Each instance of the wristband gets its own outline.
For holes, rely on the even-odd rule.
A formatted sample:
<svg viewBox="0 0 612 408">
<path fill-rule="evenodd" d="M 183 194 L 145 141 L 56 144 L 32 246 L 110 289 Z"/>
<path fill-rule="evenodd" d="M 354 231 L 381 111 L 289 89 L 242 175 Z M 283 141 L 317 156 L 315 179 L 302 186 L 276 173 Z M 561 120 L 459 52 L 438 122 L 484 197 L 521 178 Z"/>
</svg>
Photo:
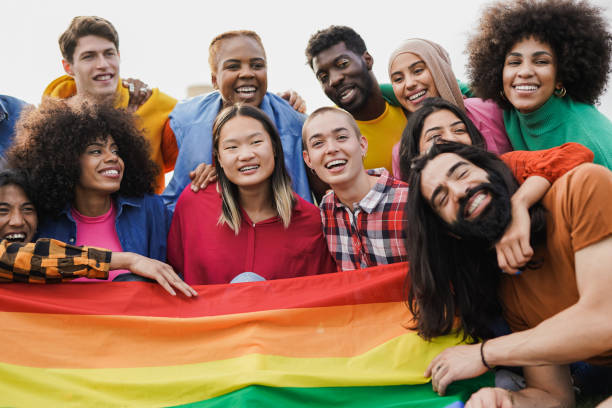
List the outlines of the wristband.
<svg viewBox="0 0 612 408">
<path fill-rule="evenodd" d="M 492 368 L 486 361 L 484 355 L 484 346 L 488 339 L 482 342 L 480 348 L 480 354 L 483 365 L 489 370 L 493 369 Z"/>
</svg>

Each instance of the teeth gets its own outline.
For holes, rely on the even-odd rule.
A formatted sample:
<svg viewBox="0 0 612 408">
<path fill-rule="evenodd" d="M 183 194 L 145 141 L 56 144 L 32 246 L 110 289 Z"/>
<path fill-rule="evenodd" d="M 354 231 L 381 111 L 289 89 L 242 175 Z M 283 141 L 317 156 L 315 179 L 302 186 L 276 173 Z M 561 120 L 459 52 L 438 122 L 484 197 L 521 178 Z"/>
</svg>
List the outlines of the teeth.
<svg viewBox="0 0 612 408">
<path fill-rule="evenodd" d="M 239 169 L 240 172 L 244 172 L 257 169 L 258 167 L 259 169 L 259 165 L 254 165 L 252 166 L 246 166 Z"/>
<path fill-rule="evenodd" d="M 100 75 L 96 76 L 96 80 L 100 80 L 102 81 L 111 79 L 111 75 L 110 74 L 106 74 L 104 75 Z"/>
<path fill-rule="evenodd" d="M 423 90 L 415 94 L 408 97 L 409 100 L 412 101 L 413 101 L 423 96 L 426 92 L 426 90 Z"/>
<path fill-rule="evenodd" d="M 341 100 L 344 100 L 350 98 L 354 90 L 354 88 L 350 88 L 341 92 L 340 97 Z"/>
<path fill-rule="evenodd" d="M 256 88 L 252 86 L 244 86 L 236 89 L 237 92 L 240 93 L 254 93 L 256 90 Z"/>
<path fill-rule="evenodd" d="M 334 160 L 330 162 L 324 166 L 329 169 L 330 168 L 339 165 L 343 165 L 347 163 L 347 160 Z"/>
<path fill-rule="evenodd" d="M 472 202 L 468 209 L 468 214 L 466 215 L 470 216 L 478 207 L 486 197 L 486 194 L 482 193 L 479 193 L 472 201 Z"/>
<path fill-rule="evenodd" d="M 112 170 L 106 170 L 101 173 L 104 175 L 111 176 L 115 176 L 119 174 L 118 170 L 114 170 L 114 169 Z"/>
<path fill-rule="evenodd" d="M 10 233 L 12 234 L 7 234 L 4 238 L 8 240 L 13 241 L 21 240 L 21 241 L 25 240 L 25 234 L 23 233 Z"/>
<path fill-rule="evenodd" d="M 519 91 L 536 91 L 538 88 L 538 86 L 534 85 L 519 85 L 515 86 L 515 89 Z"/>
</svg>

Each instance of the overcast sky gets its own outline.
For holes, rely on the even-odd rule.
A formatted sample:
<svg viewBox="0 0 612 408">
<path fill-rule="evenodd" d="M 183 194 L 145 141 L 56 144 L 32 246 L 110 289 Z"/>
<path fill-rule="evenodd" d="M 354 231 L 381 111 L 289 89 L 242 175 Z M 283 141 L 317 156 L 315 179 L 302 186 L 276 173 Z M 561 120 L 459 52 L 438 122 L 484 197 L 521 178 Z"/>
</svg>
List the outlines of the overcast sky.
<svg viewBox="0 0 612 408">
<path fill-rule="evenodd" d="M 0 29 L 2 46 L 0 93 L 17 96 L 31 103 L 38 103 L 43 90 L 50 81 L 63 73 L 57 39 L 75 15 L 98 15 L 111 21 L 120 33 L 121 77 L 136 77 L 179 99 L 185 98 L 188 85 L 210 82 L 210 71 L 207 64 L 207 49 L 212 38 L 221 32 L 233 29 L 252 29 L 261 35 L 268 57 L 268 89 L 272 91 L 294 88 L 306 99 L 309 111 L 329 103 L 305 61 L 304 50 L 309 38 L 315 31 L 333 24 L 349 25 L 360 33 L 374 59 L 374 70 L 379 82 L 388 82 L 387 65 L 389 54 L 405 38 L 422 37 L 440 43 L 450 53 L 454 71 L 458 78 L 465 80 L 465 47 L 468 35 L 474 28 L 482 7 L 488 0 L 445 1 L 435 0 L 414 1 L 368 0 L 245 1 L 159 0 L 94 1 L 90 0 L 3 0 L 0 4 Z M 612 119 L 612 93 L 608 92 L 598 108 Z M 608 20 L 612 22 L 612 0 L 595 0 L 596 4 L 605 7 Z"/>
</svg>

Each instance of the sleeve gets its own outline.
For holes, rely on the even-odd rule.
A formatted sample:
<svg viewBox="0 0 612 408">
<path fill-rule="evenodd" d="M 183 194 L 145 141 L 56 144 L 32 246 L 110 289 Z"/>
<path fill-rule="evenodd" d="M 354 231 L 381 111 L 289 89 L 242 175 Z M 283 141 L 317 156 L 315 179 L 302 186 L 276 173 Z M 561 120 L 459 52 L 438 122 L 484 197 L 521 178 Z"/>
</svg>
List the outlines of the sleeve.
<svg viewBox="0 0 612 408">
<path fill-rule="evenodd" d="M 56 283 L 70 280 L 81 277 L 107 279 L 112 253 L 108 250 L 85 246 L 79 247 L 70 245 L 54 239 L 42 238 L 33 243 L 10 242 L 6 240 L 0 241 L 0 281 L 11 281 L 35 283 Z"/>
<path fill-rule="evenodd" d="M 395 106 L 400 106 L 400 104 L 396 97 L 391 84 L 383 83 L 385 84 L 380 84 L 379 87 L 382 93 L 383 97 L 390 105 Z"/>
<path fill-rule="evenodd" d="M 516 178 L 522 184 L 529 176 L 540 176 L 546 178 L 551 184 L 570 170 L 581 164 L 593 161 L 594 155 L 589 149 L 577 143 L 565 143 L 563 145 L 544 150 L 534 151 L 516 151 L 505 153 L 500 157 L 511 170 Z"/>
<path fill-rule="evenodd" d="M 163 158 L 164 166 L 164 172 L 168 172 L 174 170 L 175 165 L 178 155 L 178 146 L 175 135 L 170 125 L 170 119 L 168 118 L 165 123 L 162 132 L 162 146 L 161 146 Z"/>
</svg>

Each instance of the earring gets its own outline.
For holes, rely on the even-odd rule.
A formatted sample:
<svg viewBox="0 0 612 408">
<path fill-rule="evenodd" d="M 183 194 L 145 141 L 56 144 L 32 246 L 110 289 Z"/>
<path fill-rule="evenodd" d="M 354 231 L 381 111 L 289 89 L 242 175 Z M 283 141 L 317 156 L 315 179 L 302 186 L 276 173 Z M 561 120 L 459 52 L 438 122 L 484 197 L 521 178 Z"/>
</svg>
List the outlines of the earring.
<svg viewBox="0 0 612 408">
<path fill-rule="evenodd" d="M 504 93 L 503 89 L 499 92 L 501 98 L 503 99 L 501 100 L 507 101 L 507 99 Z"/>
<path fill-rule="evenodd" d="M 554 93 L 556 97 L 561 98 L 562 98 L 566 95 L 567 91 L 566 91 L 565 87 L 562 86 L 561 88 L 555 88 L 555 89 Z"/>
<path fill-rule="evenodd" d="M 316 173 L 314 169 L 312 168 L 310 168 L 310 170 L 312 173 L 312 174 L 316 175 Z"/>
</svg>

